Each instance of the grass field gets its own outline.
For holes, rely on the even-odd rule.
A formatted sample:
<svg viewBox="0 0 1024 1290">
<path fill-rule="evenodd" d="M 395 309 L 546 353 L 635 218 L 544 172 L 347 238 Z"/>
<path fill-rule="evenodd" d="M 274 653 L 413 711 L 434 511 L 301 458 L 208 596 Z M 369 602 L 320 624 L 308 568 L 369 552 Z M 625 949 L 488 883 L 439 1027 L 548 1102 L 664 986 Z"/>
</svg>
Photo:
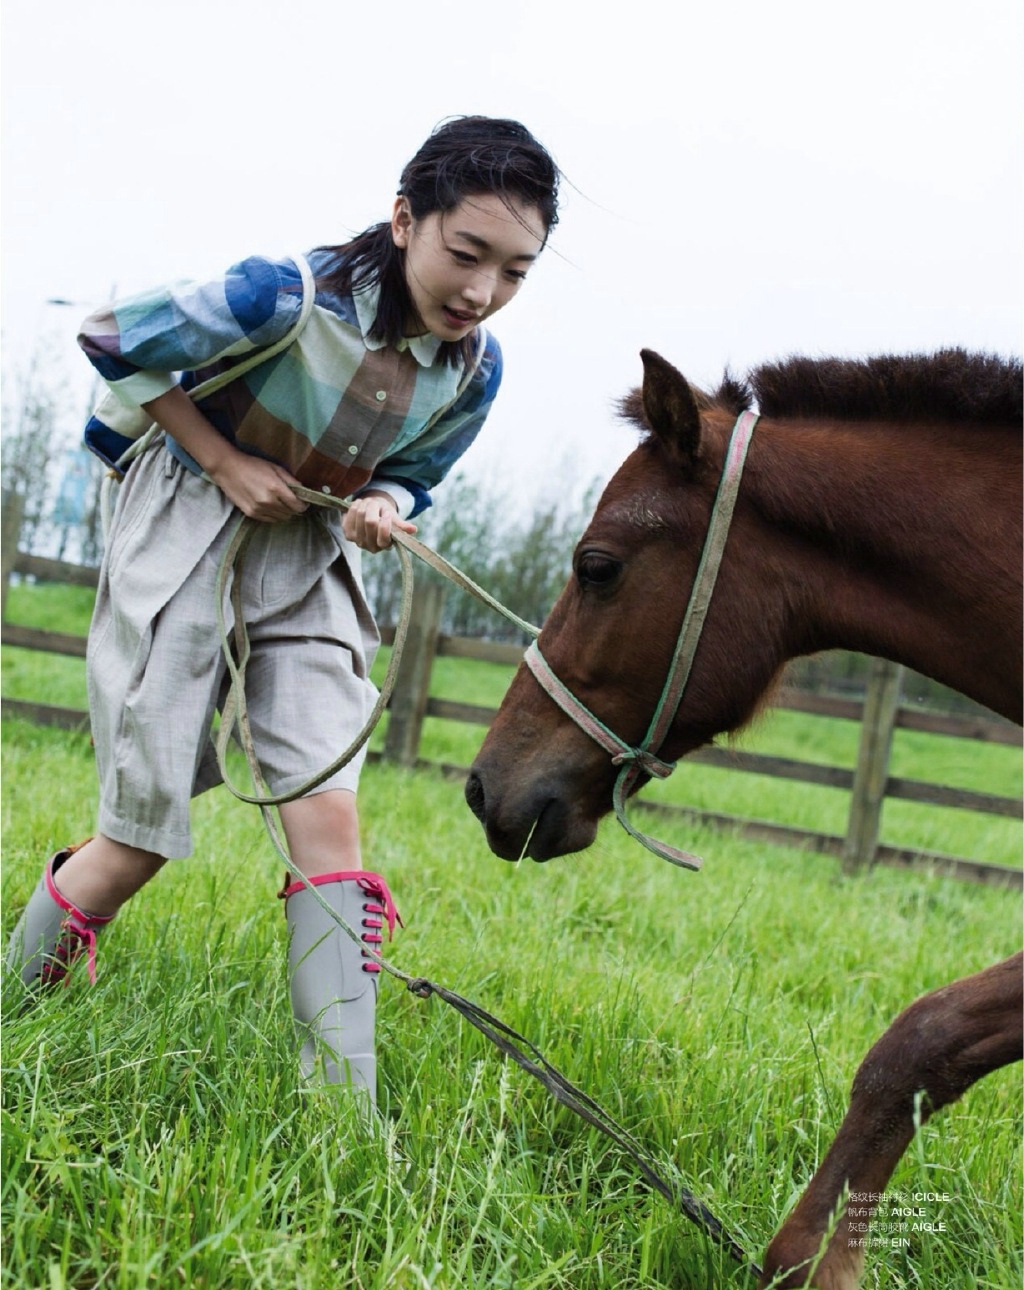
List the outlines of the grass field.
<svg viewBox="0 0 1024 1290">
<path fill-rule="evenodd" d="M 564 1110 L 437 999 L 423 1002 L 386 979 L 379 1012 L 383 1135 L 367 1138 L 338 1096 L 302 1090 L 297 1079 L 284 967 L 285 927 L 275 894 L 280 876 L 256 812 L 218 791 L 196 802 L 196 856 L 170 865 L 101 939 L 97 987 L 83 975 L 28 1014 L 5 1017 L 3 1053 L 3 1285 L 22 1290 L 97 1287 L 267 1288 L 657 1290 L 751 1286 L 750 1277 L 645 1185 L 615 1148 Z M 922 992 L 1013 952 L 1021 939 L 1019 895 L 886 869 L 844 879 L 831 859 L 666 823 L 666 838 L 706 857 L 702 875 L 672 870 L 607 823 L 589 853 L 543 866 L 502 864 L 490 855 L 454 781 L 377 764 L 367 769 L 361 793 L 367 864 L 386 874 L 407 925 L 387 951 L 397 966 L 465 993 L 535 1042 L 555 1065 L 606 1107 L 758 1254 L 825 1152 L 861 1056 L 902 1007 Z M 864 1284 L 889 1290 L 1016 1290 L 1023 1278 L 1020 1071 L 994 1074 L 923 1130 L 893 1180 L 893 1190 L 947 1193 L 927 1214 L 943 1231 L 874 1252 Z M 95 780 L 87 738 L 6 722 L 3 745 L 3 930 L 8 932 L 52 848 L 91 831 Z M 1004 792 L 1019 792 L 1020 754 L 971 745 L 969 754 L 924 749 L 950 772 L 933 775 L 908 745 L 906 773 Z M 43 690 L 30 659 L 5 660 L 5 692 L 72 704 L 82 665 L 50 659 Z M 978 843 L 979 816 L 960 816 L 938 849 L 1020 863 L 1020 831 Z M 840 761 L 835 737 L 770 721 L 754 733 L 760 745 Z M 442 660 L 437 692 L 489 703 L 504 681 Z M 780 819 L 788 801 L 746 801 L 744 784 L 786 800 L 796 785 L 731 775 L 730 810 Z M 464 762 L 481 731 L 431 723 L 425 755 Z M 702 767 L 684 777 L 687 797 L 705 780 Z M 1000 754 L 981 772 L 974 757 Z M 63 629 L 79 630 L 64 604 Z"/>
</svg>

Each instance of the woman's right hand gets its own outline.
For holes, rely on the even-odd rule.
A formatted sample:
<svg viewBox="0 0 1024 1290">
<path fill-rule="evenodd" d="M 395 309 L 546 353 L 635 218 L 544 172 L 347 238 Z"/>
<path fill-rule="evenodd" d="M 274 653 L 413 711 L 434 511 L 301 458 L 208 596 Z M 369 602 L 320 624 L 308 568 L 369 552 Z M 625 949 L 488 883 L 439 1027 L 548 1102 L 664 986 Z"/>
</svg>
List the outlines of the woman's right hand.
<svg viewBox="0 0 1024 1290">
<path fill-rule="evenodd" d="M 232 448 L 214 467 L 206 469 L 209 476 L 231 502 L 247 516 L 260 522 L 275 523 L 290 519 L 308 510 L 308 504 L 297 497 L 289 486 L 298 482 L 289 472 L 279 465 Z"/>
<path fill-rule="evenodd" d="M 284 521 L 307 510 L 309 505 L 295 496 L 290 486 L 298 482 L 286 469 L 272 462 L 242 452 L 217 431 L 179 384 L 142 406 L 188 452 L 233 504 L 249 517 L 267 523 Z"/>
</svg>

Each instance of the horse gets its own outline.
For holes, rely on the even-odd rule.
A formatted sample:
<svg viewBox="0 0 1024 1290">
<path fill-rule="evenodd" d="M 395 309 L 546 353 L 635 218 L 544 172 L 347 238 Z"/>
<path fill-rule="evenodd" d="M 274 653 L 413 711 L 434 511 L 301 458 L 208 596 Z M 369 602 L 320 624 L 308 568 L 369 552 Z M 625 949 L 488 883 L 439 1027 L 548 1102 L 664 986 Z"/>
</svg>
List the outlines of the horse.
<svg viewBox="0 0 1024 1290">
<path fill-rule="evenodd" d="M 1022 697 L 1021 363 L 953 348 L 932 354 L 851 359 L 792 357 L 725 379 L 712 395 L 692 387 L 668 361 L 643 350 L 643 383 L 621 401 L 620 410 L 643 436 L 608 485 L 573 555 L 573 572 L 505 696 L 466 781 L 466 798 L 498 857 L 542 861 L 587 847 L 617 794 L 627 798 L 650 777 L 721 734 L 737 731 L 765 704 L 787 660 L 835 647 L 880 656 L 912 668 L 1019 723 Z M 864 1271 L 864 1241 L 856 1239 L 848 1198 L 856 1196 L 859 1221 L 871 1214 L 918 1125 L 985 1075 L 1022 1057 L 1022 960 L 1018 956 L 923 996 L 897 1017 L 858 1068 L 846 1117 L 819 1168 L 766 1250 L 762 1285 L 854 1290 Z M 743 419 L 749 438 L 728 534 L 717 543 L 717 579 L 673 702 L 665 711 L 663 681 L 676 674 L 681 622 Z"/>
</svg>

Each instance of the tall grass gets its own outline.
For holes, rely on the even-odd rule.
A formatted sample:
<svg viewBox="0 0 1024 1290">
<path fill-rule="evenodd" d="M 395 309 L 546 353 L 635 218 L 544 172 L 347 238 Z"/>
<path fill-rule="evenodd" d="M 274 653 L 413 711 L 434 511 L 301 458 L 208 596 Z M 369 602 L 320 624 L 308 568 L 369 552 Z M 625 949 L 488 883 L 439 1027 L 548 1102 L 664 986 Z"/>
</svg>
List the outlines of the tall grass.
<svg viewBox="0 0 1024 1290">
<path fill-rule="evenodd" d="M 385 1288 L 617 1290 L 750 1286 L 750 1277 L 645 1185 L 611 1145 L 556 1104 L 436 999 L 424 1002 L 385 979 L 379 1013 L 382 1132 L 368 1137 L 341 1096 L 304 1090 L 298 1081 L 284 967 L 285 928 L 274 894 L 279 877 L 256 812 L 218 791 L 195 803 L 196 856 L 168 866 L 101 937 L 97 986 L 83 974 L 25 1014 L 7 1013 L 3 1049 L 3 1284 L 21 1290 L 68 1287 Z M 865 1051 L 901 1007 L 923 991 L 1012 952 L 1020 936 L 1019 899 L 1005 892 L 887 870 L 847 880 L 829 859 L 666 824 L 669 840 L 702 852 L 707 868 L 699 877 L 660 864 L 611 826 L 587 854 L 545 866 L 501 864 L 490 855 L 455 782 L 380 765 L 367 768 L 361 793 L 367 863 L 387 875 L 407 925 L 387 950 L 398 966 L 466 993 L 538 1044 L 550 1060 L 611 1111 L 758 1253 L 813 1172 L 842 1116 L 851 1077 Z M 1021 1284 L 1021 1091 L 1017 1072 L 994 1074 L 922 1130 L 892 1187 L 949 1193 L 928 1215 L 947 1230 L 872 1256 L 867 1285 L 892 1290 L 1008 1290 Z M 4 931 L 18 915 L 50 850 L 92 829 L 94 773 L 87 739 L 10 722 L 4 725 Z"/>
</svg>

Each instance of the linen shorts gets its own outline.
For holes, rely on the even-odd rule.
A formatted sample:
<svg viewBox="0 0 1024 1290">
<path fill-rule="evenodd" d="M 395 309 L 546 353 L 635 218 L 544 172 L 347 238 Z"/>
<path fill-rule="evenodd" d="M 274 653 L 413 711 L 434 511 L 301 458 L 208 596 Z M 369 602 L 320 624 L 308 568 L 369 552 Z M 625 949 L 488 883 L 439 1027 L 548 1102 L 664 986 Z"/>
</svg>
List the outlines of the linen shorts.
<svg viewBox="0 0 1024 1290">
<path fill-rule="evenodd" d="M 228 678 L 216 608 L 216 572 L 240 514 L 216 486 L 191 473 L 160 447 L 138 459 L 121 485 L 102 567 L 87 653 L 89 701 L 100 788 L 98 830 L 115 840 L 171 858 L 192 853 L 189 799 L 221 781 L 211 738 L 211 722 L 226 697 Z M 243 610 L 252 646 L 245 685 L 250 725 L 265 780 L 272 793 L 288 792 L 308 780 L 347 748 L 365 723 L 378 694 L 368 675 L 380 639 L 360 580 L 360 550 L 342 536 L 339 513 L 314 507 L 290 522 L 260 525 L 245 555 L 242 570 Z M 363 752 L 314 791 L 341 788 L 356 791 Z M 227 602 L 224 616 L 230 632 L 234 618 Z"/>
</svg>

